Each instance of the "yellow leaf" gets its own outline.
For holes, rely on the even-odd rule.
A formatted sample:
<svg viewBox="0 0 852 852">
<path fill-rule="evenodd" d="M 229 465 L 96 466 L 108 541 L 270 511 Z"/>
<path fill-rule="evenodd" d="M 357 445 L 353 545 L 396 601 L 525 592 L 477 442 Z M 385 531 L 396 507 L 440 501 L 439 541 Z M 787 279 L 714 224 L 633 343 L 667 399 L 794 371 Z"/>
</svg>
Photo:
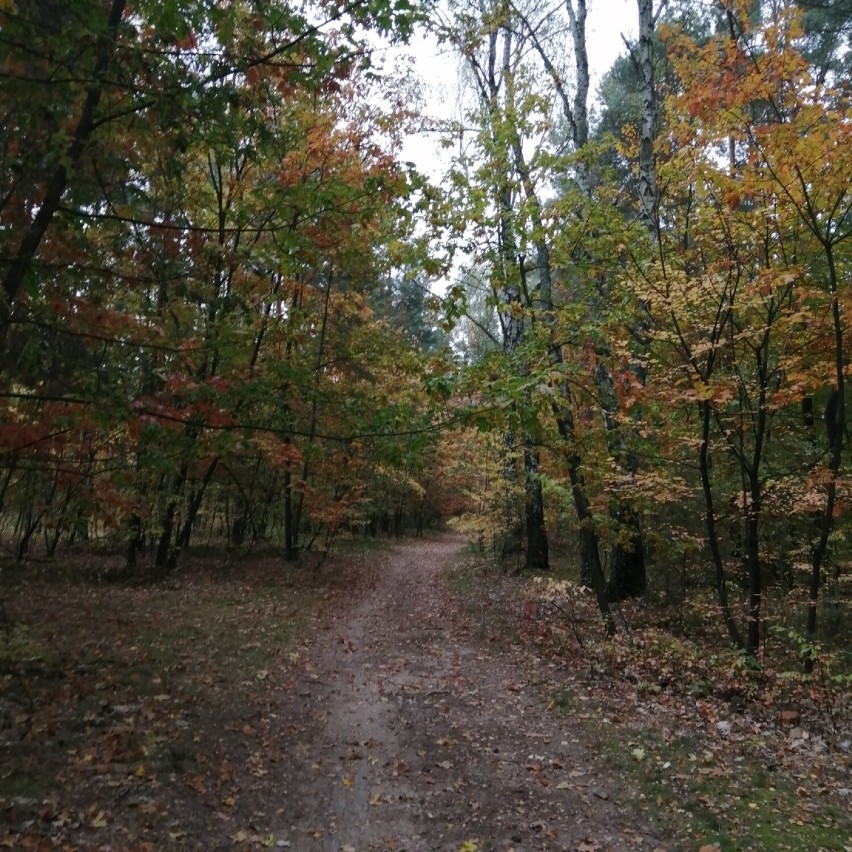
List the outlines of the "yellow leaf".
<svg viewBox="0 0 852 852">
<path fill-rule="evenodd" d="M 136 769 L 135 774 L 137 778 L 144 778 L 146 775 L 146 771 L 144 765 L 140 764 Z"/>
<path fill-rule="evenodd" d="M 93 819 L 90 825 L 95 828 L 105 828 L 108 824 L 108 816 L 105 811 L 101 810 L 97 814 Z"/>
<path fill-rule="evenodd" d="M 233 796 L 229 796 L 224 799 L 222 803 L 227 807 L 233 807 L 235 804 L 235 799 Z"/>
<path fill-rule="evenodd" d="M 477 842 L 473 840 L 465 840 L 459 848 L 459 852 L 477 852 L 478 848 Z"/>
<path fill-rule="evenodd" d="M 348 776 L 344 776 L 342 780 L 343 785 L 347 787 L 351 787 L 353 784 L 353 780 L 352 778 Z"/>
</svg>

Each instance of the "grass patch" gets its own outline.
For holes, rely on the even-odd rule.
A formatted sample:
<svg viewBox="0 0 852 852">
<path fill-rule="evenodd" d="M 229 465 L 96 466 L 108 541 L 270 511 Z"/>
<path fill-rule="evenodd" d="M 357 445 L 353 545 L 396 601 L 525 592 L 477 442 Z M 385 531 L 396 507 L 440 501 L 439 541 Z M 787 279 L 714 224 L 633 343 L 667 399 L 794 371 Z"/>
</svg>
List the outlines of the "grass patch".
<svg viewBox="0 0 852 852">
<path fill-rule="evenodd" d="M 852 841 L 852 817 L 833 804 L 821 801 L 812 785 L 806 787 L 739 749 L 732 748 L 726 753 L 710 748 L 698 737 L 687 734 L 666 737 L 651 728 L 619 728 L 616 734 L 597 720 L 589 718 L 580 722 L 588 735 L 600 745 L 606 767 L 628 780 L 637 793 L 635 801 L 638 808 L 656 818 L 686 848 L 717 843 L 721 850 L 845 850 Z"/>
</svg>

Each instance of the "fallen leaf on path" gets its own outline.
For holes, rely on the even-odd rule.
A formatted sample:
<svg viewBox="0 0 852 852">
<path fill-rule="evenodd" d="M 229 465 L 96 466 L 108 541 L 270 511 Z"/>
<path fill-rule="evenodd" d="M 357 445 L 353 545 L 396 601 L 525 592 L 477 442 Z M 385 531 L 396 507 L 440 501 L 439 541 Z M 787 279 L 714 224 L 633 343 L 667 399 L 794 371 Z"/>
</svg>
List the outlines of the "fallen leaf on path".
<svg viewBox="0 0 852 852">
<path fill-rule="evenodd" d="M 105 811 L 101 810 L 96 815 L 92 820 L 91 826 L 95 828 L 103 828 L 107 827 L 108 823 L 108 815 Z"/>
<path fill-rule="evenodd" d="M 195 776 L 186 780 L 185 784 L 192 789 L 201 794 L 206 794 L 207 790 L 204 780 L 201 776 Z"/>
</svg>

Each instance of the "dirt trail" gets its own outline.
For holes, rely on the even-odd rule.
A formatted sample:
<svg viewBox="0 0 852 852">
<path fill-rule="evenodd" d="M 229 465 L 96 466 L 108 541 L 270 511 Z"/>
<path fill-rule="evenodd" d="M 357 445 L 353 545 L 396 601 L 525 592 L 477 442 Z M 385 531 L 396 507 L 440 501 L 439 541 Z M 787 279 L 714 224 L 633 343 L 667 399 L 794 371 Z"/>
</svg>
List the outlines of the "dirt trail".
<svg viewBox="0 0 852 852">
<path fill-rule="evenodd" d="M 364 596 L 324 619 L 319 635 L 305 652 L 304 673 L 281 700 L 282 719 L 286 756 L 281 765 L 281 823 L 275 835 L 297 850 L 410 850 L 583 850 L 657 849 L 661 844 L 619 798 L 614 783 L 595 773 L 593 759 L 564 715 L 548 710 L 540 685 L 548 678 L 547 664 L 517 650 L 509 653 L 472 636 L 463 613 L 442 582 L 442 572 L 465 545 L 460 538 L 449 536 L 406 543 L 380 556 L 375 585 Z"/>
</svg>

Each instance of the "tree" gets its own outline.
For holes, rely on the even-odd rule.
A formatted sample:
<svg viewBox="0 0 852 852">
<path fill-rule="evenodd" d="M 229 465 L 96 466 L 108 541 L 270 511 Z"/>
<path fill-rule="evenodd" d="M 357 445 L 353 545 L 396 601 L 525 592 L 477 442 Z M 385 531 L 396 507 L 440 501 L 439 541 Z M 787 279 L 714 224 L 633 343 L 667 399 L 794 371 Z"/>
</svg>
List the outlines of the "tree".
<svg viewBox="0 0 852 852">
<path fill-rule="evenodd" d="M 431 299 L 428 280 L 422 275 L 413 272 L 401 274 L 392 274 L 384 284 L 382 289 L 373 293 L 370 298 L 371 304 L 378 315 L 410 342 L 426 353 L 436 353 L 447 346 L 448 338 L 438 324 L 438 316 Z"/>
<path fill-rule="evenodd" d="M 21 551 L 41 524 L 58 530 L 92 511 L 91 493 L 102 497 L 100 514 L 87 519 L 96 531 L 106 520 L 122 528 L 131 570 L 142 545 L 151 542 L 157 571 L 170 571 L 202 518 L 213 531 L 223 510 L 229 538 L 241 539 L 248 523 L 258 535 L 283 513 L 285 548 L 292 556 L 310 512 L 309 480 L 333 444 L 351 446 L 354 436 L 422 425 L 423 399 L 411 403 L 408 421 L 388 397 L 377 403 L 375 378 L 351 383 L 363 391 L 362 421 L 328 416 L 345 404 L 338 386 L 346 360 L 376 359 L 384 343 L 355 344 L 353 337 L 372 326 L 365 296 L 397 260 L 390 250 L 408 236 L 413 223 L 403 204 L 413 185 L 391 156 L 409 115 L 405 98 L 389 84 L 391 110 L 377 108 L 370 88 L 387 84 L 368 72 L 369 60 L 355 23 L 406 30 L 415 14 L 407 3 L 326 9 L 328 16 L 313 24 L 314 11 L 264 3 L 210 7 L 189 2 L 135 4 L 131 14 L 115 3 L 110 20 L 90 4 L 66 4 L 59 16 L 68 27 L 50 27 L 37 4 L 20 4 L 0 10 L 0 38 L 8 48 L 3 71 L 21 84 L 0 86 L 0 106 L 8 119 L 0 163 L 0 267 L 7 295 L 3 335 L 12 361 L 4 371 L 6 496 L 21 506 Z M 401 358 L 381 367 L 406 386 L 422 365 Z M 282 509 L 270 513 L 269 498 L 284 500 Z M 26 455 L 37 465 L 22 471 Z"/>
<path fill-rule="evenodd" d="M 475 115 L 485 131 L 479 140 L 488 166 L 475 172 L 463 164 L 453 179 L 459 187 L 467 187 L 474 208 L 463 215 L 475 222 L 487 248 L 477 262 L 491 267 L 495 302 L 502 307 L 502 337 L 506 354 L 521 355 L 519 380 L 507 389 L 513 407 L 528 433 L 524 440 L 527 510 L 542 504 L 538 452 L 534 453 L 530 439 L 541 433 L 542 418 L 555 417 L 566 451 L 566 459 L 584 539 L 584 553 L 609 629 L 614 628 L 609 612 L 595 529 L 584 487 L 575 435 L 573 402 L 569 387 L 559 378 L 565 357 L 555 310 L 551 227 L 554 220 L 542 199 L 548 184 L 566 163 L 564 156 L 555 157 L 548 147 L 555 137 L 547 131 L 532 143 L 542 128 L 548 128 L 557 104 L 579 150 L 588 138 L 587 98 L 589 65 L 585 53 L 585 5 L 564 9 L 573 35 L 578 85 L 573 99 L 562 81 L 564 76 L 549 50 L 560 34 L 551 10 L 495 7 L 479 29 L 476 14 L 460 15 L 455 25 L 445 28 L 446 37 L 454 41 L 472 68 L 481 108 Z M 586 194 L 589 184 L 587 163 L 578 149 L 572 164 L 574 183 Z M 541 511 L 527 512 L 527 543 L 544 542 Z M 543 387 L 551 386 L 556 395 L 535 399 L 532 389 L 544 381 Z M 538 80 L 547 80 L 553 85 L 545 96 L 537 86 Z M 526 47 L 532 47 L 538 66 L 526 57 Z M 497 239 L 488 243 L 488 227 L 493 228 Z M 544 561 L 527 559 L 531 567 Z"/>
<path fill-rule="evenodd" d="M 522 347 L 534 317 L 529 311 L 536 297 L 531 291 L 540 286 L 541 274 L 537 268 L 538 281 L 529 280 L 526 273 L 527 236 L 524 230 L 518 181 L 515 175 L 521 143 L 516 121 L 525 121 L 517 112 L 515 80 L 521 56 L 511 24 L 512 12 L 508 6 L 499 4 L 483 11 L 461 6 L 451 10 L 457 17 L 441 26 L 439 35 L 456 45 L 464 57 L 473 81 L 478 107 L 473 115 L 480 128 L 475 141 L 489 161 L 487 169 L 477 167 L 477 179 L 483 180 L 476 199 L 465 198 L 465 207 L 473 201 L 472 217 L 483 225 L 484 253 L 473 261 L 490 269 L 491 300 L 497 308 L 503 355 L 521 375 L 528 372 Z M 546 569 L 549 564 L 541 482 L 538 474 L 539 456 L 533 432 L 537 427 L 529 398 L 522 398 L 512 403 L 514 412 L 505 435 L 505 472 L 507 480 L 506 529 L 502 548 L 504 555 L 518 551 L 526 542 L 526 568 Z M 523 481 L 523 513 L 520 517 L 513 509 L 514 481 Z M 454 179 L 460 189 L 467 185 L 466 166 L 463 162 Z"/>
<path fill-rule="evenodd" d="M 806 62 L 794 45 L 798 30 L 785 15 L 753 32 L 741 10 L 733 10 L 736 39 L 725 32 L 700 48 L 684 35 L 672 40 L 674 63 L 684 91 L 669 100 L 673 157 L 664 167 L 666 186 L 660 261 L 643 269 L 635 287 L 654 319 L 655 374 L 650 383 L 659 398 L 696 406 L 698 434 L 694 440 L 705 507 L 706 536 L 715 570 L 720 609 L 733 642 L 742 641 L 728 603 L 725 561 L 718 528 L 721 503 L 735 516 L 740 556 L 748 584 L 746 651 L 756 654 L 761 638 L 763 582 L 768 553 L 763 530 L 777 491 L 791 487 L 802 467 L 819 470 L 813 459 L 791 454 L 792 447 L 808 453 L 807 424 L 793 407 L 829 381 L 829 459 L 823 476 L 814 472 L 793 503 L 805 512 L 822 489 L 820 533 L 813 545 L 808 631 L 813 634 L 821 565 L 835 512 L 836 480 L 841 464 L 844 384 L 842 306 L 836 277 L 836 253 L 847 237 L 848 169 L 844 139 L 848 132 L 845 96 L 827 86 L 811 86 Z"/>
</svg>

